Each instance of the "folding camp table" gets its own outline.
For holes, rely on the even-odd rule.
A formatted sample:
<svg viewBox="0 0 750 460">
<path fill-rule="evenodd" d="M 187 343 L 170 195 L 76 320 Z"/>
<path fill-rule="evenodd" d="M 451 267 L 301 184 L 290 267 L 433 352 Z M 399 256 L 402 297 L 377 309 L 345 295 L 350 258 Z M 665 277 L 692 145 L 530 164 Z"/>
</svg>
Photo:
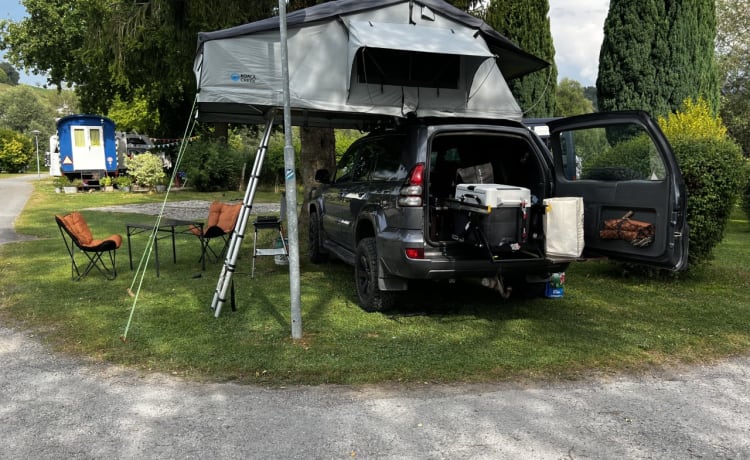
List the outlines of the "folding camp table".
<svg viewBox="0 0 750 460">
<path fill-rule="evenodd" d="M 203 224 L 199 222 L 171 219 L 162 219 L 159 223 L 154 240 L 154 246 L 156 273 L 158 278 L 160 275 L 160 266 L 158 244 L 159 239 L 171 237 L 173 257 L 173 263 L 176 263 L 176 255 L 175 234 L 185 234 L 194 236 L 190 230 L 193 226 L 198 228 L 202 231 Z M 133 268 L 131 242 L 131 236 L 146 232 L 153 231 L 155 225 L 144 223 L 126 223 L 127 233 L 129 262 L 131 271 Z M 168 233 L 160 237 L 158 233 Z M 199 238 L 202 246 L 202 238 Z"/>
</svg>

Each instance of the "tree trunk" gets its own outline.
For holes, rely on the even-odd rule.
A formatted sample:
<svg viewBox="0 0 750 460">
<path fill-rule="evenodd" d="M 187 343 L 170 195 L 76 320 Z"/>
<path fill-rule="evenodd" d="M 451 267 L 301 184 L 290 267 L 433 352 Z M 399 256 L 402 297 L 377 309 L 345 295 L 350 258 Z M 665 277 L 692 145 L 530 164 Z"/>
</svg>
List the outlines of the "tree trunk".
<svg viewBox="0 0 750 460">
<path fill-rule="evenodd" d="M 302 177 L 304 197 L 303 199 L 302 214 L 303 218 L 307 219 L 307 205 L 310 200 L 310 195 L 312 190 L 315 186 L 314 176 L 316 171 L 320 169 L 327 169 L 332 172 L 335 170 L 335 141 L 334 130 L 330 128 L 303 128 L 300 128 L 301 151 L 300 154 L 300 168 Z"/>
</svg>

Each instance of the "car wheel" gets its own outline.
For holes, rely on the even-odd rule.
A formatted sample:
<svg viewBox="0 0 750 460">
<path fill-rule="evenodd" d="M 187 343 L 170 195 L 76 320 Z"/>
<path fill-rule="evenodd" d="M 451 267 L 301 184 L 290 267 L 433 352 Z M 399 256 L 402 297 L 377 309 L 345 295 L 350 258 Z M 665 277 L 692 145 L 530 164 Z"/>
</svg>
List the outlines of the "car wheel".
<svg viewBox="0 0 750 460">
<path fill-rule="evenodd" d="M 310 261 L 315 264 L 320 264 L 328 260 L 328 254 L 322 246 L 321 241 L 322 236 L 321 234 L 320 215 L 316 212 L 311 212 L 309 218 L 309 230 L 308 234 L 309 240 L 309 249 L 308 247 Z"/>
<path fill-rule="evenodd" d="M 374 238 L 364 238 L 358 244 L 356 253 L 355 274 L 356 287 L 360 305 L 363 310 L 370 312 L 377 312 L 389 309 L 393 306 L 395 297 L 391 292 L 385 291 L 381 291 L 378 286 L 378 265 L 377 248 Z"/>
</svg>

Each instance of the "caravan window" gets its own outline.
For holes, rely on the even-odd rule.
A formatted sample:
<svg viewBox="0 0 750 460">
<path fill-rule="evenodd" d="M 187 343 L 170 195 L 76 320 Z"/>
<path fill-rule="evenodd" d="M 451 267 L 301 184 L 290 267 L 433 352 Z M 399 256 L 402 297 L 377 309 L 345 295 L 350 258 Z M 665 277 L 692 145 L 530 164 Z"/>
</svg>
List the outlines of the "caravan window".
<svg viewBox="0 0 750 460">
<path fill-rule="evenodd" d="M 85 147 L 86 145 L 85 134 L 85 130 L 81 128 L 74 128 L 73 130 L 74 144 L 75 147 Z"/>
<path fill-rule="evenodd" d="M 93 129 L 89 131 L 91 146 L 100 146 L 102 145 L 101 140 L 101 133 L 98 129 Z"/>
</svg>

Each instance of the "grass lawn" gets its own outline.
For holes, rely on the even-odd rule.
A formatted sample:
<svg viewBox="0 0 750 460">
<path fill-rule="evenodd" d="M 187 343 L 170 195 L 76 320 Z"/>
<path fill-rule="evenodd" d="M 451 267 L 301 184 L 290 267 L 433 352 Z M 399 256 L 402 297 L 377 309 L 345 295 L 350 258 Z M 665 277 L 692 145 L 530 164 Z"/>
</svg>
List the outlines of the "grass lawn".
<svg viewBox="0 0 750 460">
<path fill-rule="evenodd" d="M 120 339 L 129 320 L 134 301 L 126 292 L 135 275 L 128 267 L 126 243 L 118 252 L 118 278 L 108 282 L 96 272 L 79 282 L 70 281 L 70 264 L 52 214 L 108 205 L 163 200 L 163 195 L 108 193 L 56 195 L 47 180 L 36 184 L 36 191 L 16 225 L 18 231 L 41 239 L 0 246 L 0 313 L 3 323 L 34 332 L 56 350 L 147 370 L 162 371 L 198 380 L 275 384 L 305 383 L 446 382 L 477 382 L 522 379 L 574 378 L 591 373 L 639 372 L 657 366 L 708 361 L 750 351 L 750 270 L 748 266 L 750 226 L 741 211 L 735 212 L 724 241 L 715 251 L 715 262 L 669 282 L 623 275 L 616 265 L 601 261 L 574 264 L 568 272 L 563 299 L 503 300 L 494 292 L 468 284 L 415 284 L 398 309 L 386 314 L 367 314 L 357 307 L 352 268 L 336 261 L 319 267 L 308 263 L 304 246 L 301 253 L 302 341 L 291 340 L 288 273 L 286 267 L 275 265 L 272 257 L 258 257 L 255 280 L 250 278 L 252 240 L 249 228 L 234 277 L 239 311 L 226 306 L 217 320 L 209 308 L 222 263 L 210 263 L 201 274 L 197 239 L 178 236 L 177 264 L 171 262 L 167 245 L 161 246 L 161 277 L 156 279 L 152 261 L 148 269 L 124 344 Z M 83 211 L 95 234 L 125 233 L 125 224 L 135 219 L 154 219 L 130 214 Z M 240 198 L 240 194 L 201 194 L 174 191 L 169 200 Z M 278 202 L 278 194 L 258 192 L 256 202 Z M 146 239 L 134 240 L 134 253 L 142 251 Z M 270 231 L 263 244 L 272 245 Z"/>
</svg>

